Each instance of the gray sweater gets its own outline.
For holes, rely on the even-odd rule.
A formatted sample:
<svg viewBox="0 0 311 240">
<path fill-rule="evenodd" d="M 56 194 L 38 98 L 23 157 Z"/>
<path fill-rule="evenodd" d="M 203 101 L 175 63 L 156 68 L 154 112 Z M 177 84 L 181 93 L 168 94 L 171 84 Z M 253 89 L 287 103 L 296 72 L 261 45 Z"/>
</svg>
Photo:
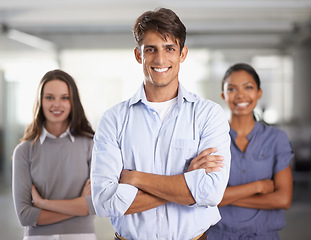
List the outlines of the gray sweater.
<svg viewBox="0 0 311 240">
<path fill-rule="evenodd" d="M 39 193 L 43 198 L 51 200 L 56 199 L 72 199 L 80 196 L 85 183 L 89 177 L 93 142 L 91 138 L 76 136 L 73 143 L 68 135 L 67 137 L 54 139 L 47 137 L 42 144 L 38 141 L 33 146 L 32 141 L 21 142 L 15 149 L 13 155 L 13 196 L 15 208 L 19 221 L 25 227 L 24 236 L 41 235 L 66 234 L 89 233 L 95 233 L 93 221 L 95 213 L 92 202 L 91 196 L 86 196 L 89 212 L 89 216 L 76 217 L 54 224 L 37 226 L 36 223 L 40 213 L 41 209 L 32 206 L 31 187 L 34 184 Z"/>
</svg>

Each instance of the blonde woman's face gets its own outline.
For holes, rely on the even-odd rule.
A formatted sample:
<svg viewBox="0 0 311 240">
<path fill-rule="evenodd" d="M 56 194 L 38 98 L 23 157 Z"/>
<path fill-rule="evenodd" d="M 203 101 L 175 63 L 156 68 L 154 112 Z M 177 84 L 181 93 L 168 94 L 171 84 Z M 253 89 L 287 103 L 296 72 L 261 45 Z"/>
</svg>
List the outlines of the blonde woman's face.
<svg viewBox="0 0 311 240">
<path fill-rule="evenodd" d="M 44 115 L 46 119 L 46 127 L 52 126 L 58 124 L 62 126 L 67 127 L 69 123 L 68 117 L 71 111 L 71 106 L 69 90 L 67 85 L 65 82 L 58 80 L 53 80 L 46 83 L 43 89 L 42 100 L 42 107 Z"/>
</svg>

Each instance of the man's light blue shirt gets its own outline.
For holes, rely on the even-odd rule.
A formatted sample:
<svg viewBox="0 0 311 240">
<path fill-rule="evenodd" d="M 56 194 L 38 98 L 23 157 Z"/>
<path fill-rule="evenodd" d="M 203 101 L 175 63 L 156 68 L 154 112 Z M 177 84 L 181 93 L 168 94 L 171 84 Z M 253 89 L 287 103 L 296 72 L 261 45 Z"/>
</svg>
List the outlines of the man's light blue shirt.
<svg viewBox="0 0 311 240">
<path fill-rule="evenodd" d="M 230 146 L 229 125 L 224 112 L 219 105 L 211 101 L 202 99 L 186 90 L 179 84 L 177 103 L 172 109 L 162 124 L 157 112 L 148 106 L 143 85 L 132 98 L 117 105 L 105 112 L 101 118 L 94 139 L 94 144 L 91 175 L 92 185 L 92 197 L 95 210 L 98 215 L 104 217 L 111 217 L 112 225 L 117 233 L 127 239 L 181 239 L 185 240 L 194 238 L 219 221 L 220 217 L 217 205 L 221 200 L 229 178 L 230 158 Z M 196 203 L 190 206 L 180 205 L 172 202 L 140 213 L 123 215 L 134 201 L 138 188 L 127 184 L 118 184 L 120 174 L 123 169 L 133 170 L 162 175 L 174 175 L 183 173 L 188 187 Z M 220 171 L 206 174 L 204 169 L 195 170 L 190 172 L 186 172 L 191 160 L 204 150 L 211 147 L 218 147 L 217 155 L 221 155 L 225 158 L 224 162 L 225 166 Z"/>
</svg>

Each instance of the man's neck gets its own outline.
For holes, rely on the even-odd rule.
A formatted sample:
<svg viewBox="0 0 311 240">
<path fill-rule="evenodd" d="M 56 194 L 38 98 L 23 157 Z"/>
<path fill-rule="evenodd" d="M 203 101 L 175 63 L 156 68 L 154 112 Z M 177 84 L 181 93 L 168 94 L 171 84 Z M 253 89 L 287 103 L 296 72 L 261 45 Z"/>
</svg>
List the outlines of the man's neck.
<svg viewBox="0 0 311 240">
<path fill-rule="evenodd" d="M 178 84 L 174 85 L 170 85 L 163 87 L 150 86 L 145 84 L 144 88 L 145 90 L 146 97 L 149 102 L 163 102 L 168 101 L 178 96 Z"/>
</svg>

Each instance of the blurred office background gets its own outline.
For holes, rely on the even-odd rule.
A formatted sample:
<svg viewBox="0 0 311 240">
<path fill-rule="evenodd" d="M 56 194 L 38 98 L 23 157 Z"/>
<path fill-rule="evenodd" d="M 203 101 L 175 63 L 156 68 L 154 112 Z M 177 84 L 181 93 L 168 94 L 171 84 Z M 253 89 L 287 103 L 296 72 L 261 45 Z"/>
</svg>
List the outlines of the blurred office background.
<svg viewBox="0 0 311 240">
<path fill-rule="evenodd" d="M 162 7 L 172 8 L 186 25 L 188 33 L 186 43 L 189 48 L 188 59 L 181 65 L 180 80 L 185 87 L 203 97 L 211 99 L 219 103 L 227 110 L 220 96 L 220 82 L 226 69 L 231 65 L 238 62 L 250 63 L 258 72 L 262 80 L 263 96 L 256 111 L 266 122 L 278 126 L 286 131 L 292 143 L 296 154 L 292 164 L 294 175 L 294 192 L 292 208 L 286 212 L 287 226 L 281 233 L 282 239 L 311 239 L 310 221 L 311 217 L 311 38 L 311 0 L 167 0 L 163 1 L 149 0 L 118 0 L 114 1 L 102 0 L 9 0 L 0 0 L 0 181 L 0 207 L 1 211 L 0 224 L 1 239 L 21 239 L 22 231 L 14 212 L 11 194 L 11 160 L 12 152 L 23 132 L 24 128 L 32 119 L 32 107 L 38 83 L 45 72 L 57 68 L 65 70 L 75 78 L 87 116 L 95 130 L 99 118 L 104 111 L 115 104 L 132 96 L 143 81 L 141 66 L 134 59 L 133 51 L 135 44 L 131 31 L 135 20 L 144 11 Z M 96 218 L 98 240 L 112 239 L 113 230 L 108 219 Z"/>
</svg>

